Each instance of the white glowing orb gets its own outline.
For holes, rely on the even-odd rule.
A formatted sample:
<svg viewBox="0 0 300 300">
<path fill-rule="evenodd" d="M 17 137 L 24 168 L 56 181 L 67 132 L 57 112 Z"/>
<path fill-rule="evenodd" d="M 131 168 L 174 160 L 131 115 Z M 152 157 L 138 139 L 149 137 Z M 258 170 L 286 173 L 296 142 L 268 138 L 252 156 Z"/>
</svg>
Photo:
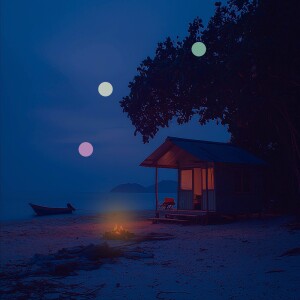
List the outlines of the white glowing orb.
<svg viewBox="0 0 300 300">
<path fill-rule="evenodd" d="M 103 82 L 99 85 L 98 90 L 99 94 L 104 97 L 107 97 L 111 95 L 113 91 L 113 85 L 112 87 L 111 83 L 107 82 Z"/>
<path fill-rule="evenodd" d="M 203 56 L 206 52 L 206 47 L 204 43 L 200 42 L 197 42 L 193 44 L 192 49 L 191 49 L 193 54 L 198 57 L 199 57 Z"/>
<path fill-rule="evenodd" d="M 92 144 L 91 144 L 88 142 L 84 142 L 80 144 L 78 150 L 81 156 L 86 157 L 87 157 L 91 156 L 93 152 L 93 148 Z"/>
</svg>

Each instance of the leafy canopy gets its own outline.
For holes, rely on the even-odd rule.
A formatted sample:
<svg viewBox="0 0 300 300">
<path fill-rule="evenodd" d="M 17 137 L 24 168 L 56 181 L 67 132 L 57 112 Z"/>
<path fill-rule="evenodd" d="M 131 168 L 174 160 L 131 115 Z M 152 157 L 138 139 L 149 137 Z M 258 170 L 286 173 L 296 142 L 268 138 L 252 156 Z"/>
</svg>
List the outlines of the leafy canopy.
<svg viewBox="0 0 300 300">
<path fill-rule="evenodd" d="M 129 84 L 130 94 L 120 101 L 123 111 L 127 114 L 135 128 L 135 134 L 140 133 L 144 142 L 148 142 L 163 127 L 168 127 L 172 119 L 177 120 L 178 124 L 189 122 L 193 116 L 198 116 L 201 126 L 212 119 L 228 127 L 232 142 L 244 147 L 265 158 L 274 165 L 280 160 L 286 162 L 280 164 L 280 169 L 287 176 L 292 173 L 300 192 L 300 153 L 299 149 L 300 139 L 300 96 L 299 61 L 300 45 L 299 41 L 300 31 L 299 21 L 300 1 L 294 0 L 287 1 L 277 0 L 230 0 L 225 6 L 217 1 L 214 15 L 205 29 L 201 19 L 197 18 L 189 24 L 188 35 L 182 40 L 172 40 L 169 36 L 165 41 L 158 44 L 154 58 L 147 57 L 137 69 L 138 73 Z M 208 50 L 204 56 L 198 58 L 191 53 L 191 46 L 197 41 L 202 41 Z"/>
</svg>

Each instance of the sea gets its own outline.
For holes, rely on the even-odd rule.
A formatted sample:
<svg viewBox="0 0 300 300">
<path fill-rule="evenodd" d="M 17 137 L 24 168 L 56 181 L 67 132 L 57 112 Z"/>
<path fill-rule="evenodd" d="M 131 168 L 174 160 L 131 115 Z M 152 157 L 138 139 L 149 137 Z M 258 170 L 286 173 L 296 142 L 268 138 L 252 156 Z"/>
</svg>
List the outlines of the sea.
<svg viewBox="0 0 300 300">
<path fill-rule="evenodd" d="M 36 216 L 28 203 L 31 203 L 43 206 L 54 207 L 66 207 L 66 203 L 71 203 L 76 209 L 75 214 L 80 215 L 88 215 L 99 214 L 109 212 L 132 211 L 151 210 L 155 210 L 155 193 L 121 193 L 85 192 L 63 193 L 61 192 L 57 193 L 53 192 L 15 192 L 2 196 L 0 202 L 0 221 L 8 221 L 27 220 Z M 159 202 L 162 203 L 165 197 L 173 197 L 176 202 L 177 194 L 175 193 L 159 193 Z"/>
</svg>

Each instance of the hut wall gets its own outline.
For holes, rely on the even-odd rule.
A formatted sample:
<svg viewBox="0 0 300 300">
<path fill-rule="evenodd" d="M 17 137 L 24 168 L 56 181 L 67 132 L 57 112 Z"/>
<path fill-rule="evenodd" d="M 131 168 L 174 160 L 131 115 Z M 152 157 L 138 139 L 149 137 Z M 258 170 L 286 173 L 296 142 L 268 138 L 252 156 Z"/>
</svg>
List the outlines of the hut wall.
<svg viewBox="0 0 300 300">
<path fill-rule="evenodd" d="M 192 210 L 193 208 L 193 191 L 186 190 L 181 190 L 179 191 L 178 204 L 178 209 L 187 210 Z"/>
<path fill-rule="evenodd" d="M 215 178 L 216 182 L 216 208 L 217 212 L 232 214 L 261 212 L 263 203 L 263 171 L 261 167 L 246 165 L 240 165 L 220 164 L 216 166 Z"/>
</svg>

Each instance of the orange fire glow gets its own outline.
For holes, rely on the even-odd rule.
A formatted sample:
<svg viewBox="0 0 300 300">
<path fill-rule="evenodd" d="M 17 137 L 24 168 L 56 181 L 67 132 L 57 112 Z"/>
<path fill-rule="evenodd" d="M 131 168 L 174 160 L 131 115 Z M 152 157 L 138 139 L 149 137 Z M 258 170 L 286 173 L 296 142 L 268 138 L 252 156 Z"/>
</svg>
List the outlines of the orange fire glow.
<svg viewBox="0 0 300 300">
<path fill-rule="evenodd" d="M 117 235 L 118 235 L 122 234 L 125 230 L 122 225 L 120 225 L 116 224 L 114 227 L 113 232 Z"/>
</svg>

